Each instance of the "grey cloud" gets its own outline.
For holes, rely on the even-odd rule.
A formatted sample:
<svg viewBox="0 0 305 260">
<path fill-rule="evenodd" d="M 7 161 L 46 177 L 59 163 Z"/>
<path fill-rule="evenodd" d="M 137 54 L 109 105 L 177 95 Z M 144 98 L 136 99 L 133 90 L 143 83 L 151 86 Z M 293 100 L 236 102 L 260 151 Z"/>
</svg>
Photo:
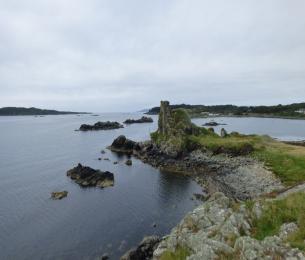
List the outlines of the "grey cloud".
<svg viewBox="0 0 305 260">
<path fill-rule="evenodd" d="M 158 104 L 160 99 L 168 99 L 172 102 L 211 104 L 229 103 L 240 104 L 273 104 L 303 101 L 305 94 L 305 18 L 304 14 L 305 2 L 301 0 L 268 0 L 264 1 L 244 0 L 229 1 L 223 0 L 210 1 L 206 0 L 148 1 L 133 0 L 129 1 L 73 0 L 39 0 L 11 1 L 0 0 L 0 106 L 34 106 L 76 110 L 101 111 L 136 110 Z"/>
</svg>

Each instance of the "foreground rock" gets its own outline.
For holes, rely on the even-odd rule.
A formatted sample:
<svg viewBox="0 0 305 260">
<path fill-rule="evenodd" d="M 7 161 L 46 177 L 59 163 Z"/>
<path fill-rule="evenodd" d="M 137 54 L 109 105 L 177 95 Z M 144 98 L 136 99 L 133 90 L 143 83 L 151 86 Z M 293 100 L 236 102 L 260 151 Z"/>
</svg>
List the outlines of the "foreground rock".
<svg viewBox="0 0 305 260">
<path fill-rule="evenodd" d="M 82 166 L 81 164 L 77 164 L 79 165 L 75 167 L 67 172 L 67 176 L 68 176 L 78 184 L 83 187 L 90 187 L 94 186 L 102 188 L 108 187 L 114 185 L 114 177 L 113 173 L 107 171 L 105 172 L 99 171 L 101 170 L 96 170 L 86 166 Z"/>
<path fill-rule="evenodd" d="M 296 229 L 295 225 L 289 223 L 282 226 L 280 234 L 271 237 L 267 237 L 261 241 L 255 239 L 251 237 L 251 230 L 252 212 L 249 212 L 243 203 L 236 207 L 236 203 L 227 197 L 222 193 L 214 193 L 207 201 L 187 215 L 172 231 L 169 236 L 164 237 L 162 241 L 154 252 L 154 259 L 159 259 L 164 253 L 169 251 L 174 252 L 178 248 L 185 248 L 189 253 L 188 260 L 224 259 L 305 259 L 304 253 L 296 248 L 291 248 L 283 238 Z"/>
<path fill-rule="evenodd" d="M 156 236 L 150 236 L 144 238 L 137 248 L 134 248 L 125 253 L 121 258 L 121 260 L 148 260 L 152 258 L 154 250 L 156 249 L 160 241 L 160 238 Z"/>
<path fill-rule="evenodd" d="M 99 130 L 107 130 L 123 128 L 124 126 L 117 122 L 112 122 L 108 121 L 106 122 L 98 122 L 93 125 L 84 124 L 80 126 L 79 130 L 82 131 Z"/>
<path fill-rule="evenodd" d="M 128 119 L 124 121 L 125 124 L 129 124 L 140 123 L 152 123 L 153 121 L 154 120 L 150 117 L 143 116 L 139 119 Z"/>
<path fill-rule="evenodd" d="M 55 200 L 60 200 L 66 197 L 67 197 L 68 193 L 68 191 L 61 191 L 57 192 L 52 192 L 51 194 L 51 198 Z"/>
</svg>

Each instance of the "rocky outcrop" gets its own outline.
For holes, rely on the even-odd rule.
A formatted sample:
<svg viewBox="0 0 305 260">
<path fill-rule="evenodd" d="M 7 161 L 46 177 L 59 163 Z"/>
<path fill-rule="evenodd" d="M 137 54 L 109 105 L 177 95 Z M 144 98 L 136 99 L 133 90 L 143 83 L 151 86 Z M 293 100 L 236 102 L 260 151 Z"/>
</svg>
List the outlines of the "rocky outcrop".
<svg viewBox="0 0 305 260">
<path fill-rule="evenodd" d="M 154 250 L 156 249 L 160 241 L 160 238 L 156 236 L 150 236 L 144 238 L 137 248 L 134 248 L 125 253 L 121 258 L 121 260 L 149 260 L 152 258 Z"/>
<path fill-rule="evenodd" d="M 161 101 L 160 104 L 160 109 L 158 123 L 158 132 L 163 135 L 169 135 L 172 123 L 171 121 L 172 117 L 170 106 L 168 101 Z"/>
<path fill-rule="evenodd" d="M 266 169 L 262 163 L 250 157 L 244 156 L 229 156 L 225 154 L 217 154 L 199 149 L 183 154 L 178 158 L 174 158 L 170 156 L 168 151 L 160 148 L 160 146 L 151 141 L 141 142 L 134 142 L 128 139 L 124 136 L 120 136 L 114 140 L 113 144 L 109 147 L 112 151 L 121 152 L 134 156 L 146 163 L 166 171 L 177 172 L 191 176 L 202 186 L 211 193 L 218 191 L 225 193 L 229 197 L 241 200 L 245 200 L 269 193 L 275 190 L 279 190 L 283 189 L 282 183 L 276 178 L 272 172 Z"/>
<path fill-rule="evenodd" d="M 117 122 L 112 122 L 108 121 L 106 122 L 98 122 L 93 125 L 83 124 L 80 126 L 79 130 L 82 131 L 99 130 L 107 130 L 123 128 L 124 126 Z"/>
<path fill-rule="evenodd" d="M 151 134 L 152 141 L 156 144 L 163 153 L 172 158 L 176 158 L 180 156 L 185 150 L 187 143 L 187 136 L 192 135 L 197 135 L 201 133 L 200 128 L 195 125 L 191 122 L 190 118 L 186 111 L 182 109 L 171 110 L 170 106 L 168 101 L 161 101 L 159 117 L 158 124 L 158 130 Z"/>
<path fill-rule="evenodd" d="M 153 121 L 154 120 L 150 117 L 143 116 L 139 119 L 128 119 L 124 121 L 125 124 L 129 124 L 142 123 L 152 123 Z"/>
<path fill-rule="evenodd" d="M 113 142 L 108 148 L 109 149 L 112 151 L 116 152 L 131 153 L 132 153 L 135 148 L 136 144 L 137 143 L 131 140 L 126 138 L 124 135 L 120 135 L 120 136 L 116 138 Z"/>
<path fill-rule="evenodd" d="M 251 230 L 252 214 L 243 203 L 238 205 L 222 193 L 214 193 L 207 201 L 187 215 L 171 233 L 163 239 L 154 252 L 154 260 L 160 259 L 163 253 L 170 251 L 174 252 L 179 247 L 187 248 L 190 253 L 187 259 L 191 260 L 230 259 L 242 259 L 246 260 L 255 259 L 305 259 L 304 253 L 296 248 L 292 248 L 287 244 L 282 235 L 267 237 L 261 241 L 254 239 L 251 235 Z M 281 227 L 281 233 L 288 234 L 296 230 L 294 224 L 288 224 Z"/>
<path fill-rule="evenodd" d="M 99 171 L 101 170 L 96 170 L 86 166 L 81 166 L 83 165 L 79 164 L 77 166 L 67 172 L 67 176 L 68 176 L 78 184 L 83 187 L 98 187 L 103 188 L 111 186 L 115 185 L 114 184 L 114 177 L 113 173 L 107 171 L 105 172 Z"/>
<path fill-rule="evenodd" d="M 129 160 L 126 160 L 125 164 L 129 166 L 133 165 L 132 164 L 132 160 L 128 159 Z"/>
<path fill-rule="evenodd" d="M 51 194 L 51 198 L 55 200 L 60 200 L 66 197 L 67 197 L 68 193 L 68 191 L 60 191 L 56 192 L 52 192 Z"/>
<path fill-rule="evenodd" d="M 211 122 L 208 122 L 202 125 L 205 126 L 215 126 L 224 125 L 226 124 L 222 124 L 214 121 L 209 121 Z"/>
<path fill-rule="evenodd" d="M 220 136 L 223 137 L 227 137 L 228 135 L 227 131 L 223 128 L 221 130 Z"/>
</svg>

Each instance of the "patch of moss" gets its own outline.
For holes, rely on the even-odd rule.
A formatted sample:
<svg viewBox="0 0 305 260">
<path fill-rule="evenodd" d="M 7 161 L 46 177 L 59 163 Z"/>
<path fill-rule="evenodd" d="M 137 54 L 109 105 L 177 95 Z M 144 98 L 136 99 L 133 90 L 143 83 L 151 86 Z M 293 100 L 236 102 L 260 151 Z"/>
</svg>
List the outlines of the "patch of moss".
<svg viewBox="0 0 305 260">
<path fill-rule="evenodd" d="M 191 253 L 189 249 L 185 247 L 179 246 L 178 246 L 174 252 L 168 250 L 163 253 L 160 258 L 160 260 L 185 260 L 190 254 Z"/>
<path fill-rule="evenodd" d="M 191 120 L 189 116 L 189 115 L 185 109 L 176 109 L 172 111 L 172 113 L 175 125 L 176 124 L 180 124 L 186 126 L 192 125 L 191 124 Z"/>
<path fill-rule="evenodd" d="M 265 205 L 262 216 L 260 218 L 253 221 L 253 229 L 252 231 L 255 238 L 261 240 L 267 236 L 278 235 L 280 228 L 284 223 L 295 222 L 299 229 L 288 237 L 287 241 L 294 247 L 298 247 L 299 249 L 304 250 L 305 248 L 305 193 L 296 193 L 290 195 L 285 199 L 266 202 L 265 201 Z"/>
</svg>

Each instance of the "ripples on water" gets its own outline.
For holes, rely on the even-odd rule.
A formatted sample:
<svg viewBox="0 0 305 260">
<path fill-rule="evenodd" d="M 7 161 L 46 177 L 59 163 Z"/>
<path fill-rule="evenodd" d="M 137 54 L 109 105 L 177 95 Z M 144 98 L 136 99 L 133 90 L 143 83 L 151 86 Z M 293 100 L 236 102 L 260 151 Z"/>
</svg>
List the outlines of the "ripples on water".
<svg viewBox="0 0 305 260">
<path fill-rule="evenodd" d="M 110 120 L 122 121 L 129 117 L 139 117 L 141 114 L 108 114 L 95 117 L 89 115 L 79 116 L 74 115 L 64 116 L 29 117 L 0 117 L 0 124 L 0 237 L 0 259 L 93 259 L 105 253 L 112 253 L 112 259 L 116 259 L 132 246 L 136 245 L 145 235 L 159 234 L 163 235 L 169 232 L 172 227 L 176 225 L 185 214 L 195 206 L 195 202 L 190 199 L 194 193 L 201 191 L 200 187 L 189 179 L 178 175 L 161 173 L 157 170 L 135 159 L 131 167 L 125 165 L 126 156 L 119 157 L 108 150 L 104 156 L 99 152 L 112 142 L 121 133 L 134 140 L 145 140 L 149 138 L 149 133 L 156 129 L 156 123 L 131 125 L 121 129 L 108 131 L 78 132 L 74 131 L 83 123 L 94 123 L 99 120 L 103 121 Z M 94 168 L 113 172 L 115 176 L 115 186 L 103 190 L 95 188 L 81 188 L 66 176 L 66 171 L 74 166 L 79 162 Z M 60 201 L 52 201 L 49 193 L 56 190 L 69 190 L 68 197 Z M 110 161 L 99 161 L 98 157 L 108 157 Z M 113 165 L 113 161 L 119 161 L 119 165 Z M 156 228 L 152 227 L 153 222 L 157 224 Z"/>
<path fill-rule="evenodd" d="M 123 129 L 107 131 L 74 132 L 83 123 L 92 123 L 109 120 L 121 122 L 130 117 L 137 118 L 142 114 L 104 114 L 96 118 L 89 115 L 78 116 L 74 115 L 62 116 L 30 117 L 0 117 L 0 259 L 93 259 L 107 252 L 115 259 L 132 246 L 136 244 L 146 235 L 158 234 L 163 235 L 170 231 L 188 211 L 195 207 L 195 202 L 190 199 L 193 194 L 201 191 L 200 187 L 188 178 L 173 174 L 163 173 L 134 159 L 131 167 L 125 165 L 126 156 L 119 157 L 109 151 L 104 155 L 99 152 L 112 142 L 114 138 L 121 134 L 138 141 L 149 139 L 149 133 L 155 130 L 157 120 L 152 124 L 138 124 L 127 126 Z M 280 139 L 305 139 L 305 121 L 294 120 L 244 118 L 217 118 L 214 120 L 229 124 L 225 128 L 231 131 L 239 131 L 243 133 L 269 134 Z M 79 162 L 97 169 L 108 170 L 115 174 L 115 186 L 104 190 L 93 188 L 83 189 L 66 177 L 66 171 L 74 166 Z M 60 201 L 52 201 L 49 193 L 56 190 L 69 190 L 68 197 Z M 202 124 L 210 119 L 194 119 L 195 123 Z M 110 161 L 97 161 L 98 157 L 108 157 Z M 119 165 L 113 165 L 113 161 L 119 161 Z M 156 228 L 152 227 L 153 222 L 157 224 Z"/>
</svg>

